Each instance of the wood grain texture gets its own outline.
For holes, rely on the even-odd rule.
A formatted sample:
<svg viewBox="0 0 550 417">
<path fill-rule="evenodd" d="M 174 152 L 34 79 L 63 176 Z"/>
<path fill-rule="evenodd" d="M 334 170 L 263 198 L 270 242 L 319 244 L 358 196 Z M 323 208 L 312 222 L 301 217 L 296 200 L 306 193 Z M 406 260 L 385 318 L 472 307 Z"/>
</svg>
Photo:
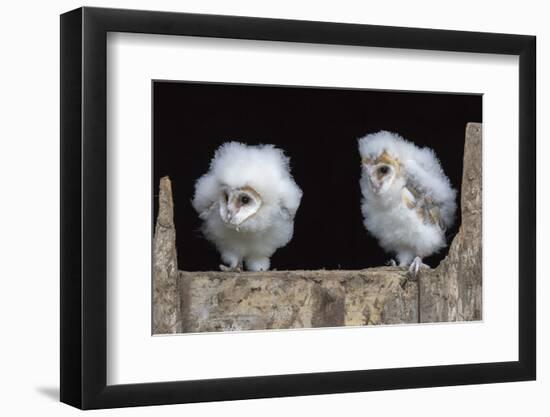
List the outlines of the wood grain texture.
<svg viewBox="0 0 550 417">
<path fill-rule="evenodd" d="M 182 299 L 185 306 L 183 310 L 183 332 L 192 332 L 328 327 L 385 324 L 418 323 L 417 284 L 407 280 L 406 273 L 399 268 L 384 267 L 353 271 L 342 270 L 245 272 L 241 273 L 216 272 L 180 272 Z"/>
<path fill-rule="evenodd" d="M 463 174 L 461 194 L 461 202 L 462 224 L 451 245 L 448 255 L 435 270 L 422 274 L 419 281 L 420 299 L 420 322 L 431 322 L 469 321 L 482 319 L 482 125 L 478 123 L 469 123 L 466 128 Z"/>
<path fill-rule="evenodd" d="M 173 201 L 171 183 L 169 177 L 163 177 L 160 182 L 159 193 L 159 211 L 156 224 L 153 246 L 153 334 L 178 333 L 182 331 L 181 322 L 181 313 L 178 274 L 176 243 L 176 232 L 173 217 Z"/>
</svg>

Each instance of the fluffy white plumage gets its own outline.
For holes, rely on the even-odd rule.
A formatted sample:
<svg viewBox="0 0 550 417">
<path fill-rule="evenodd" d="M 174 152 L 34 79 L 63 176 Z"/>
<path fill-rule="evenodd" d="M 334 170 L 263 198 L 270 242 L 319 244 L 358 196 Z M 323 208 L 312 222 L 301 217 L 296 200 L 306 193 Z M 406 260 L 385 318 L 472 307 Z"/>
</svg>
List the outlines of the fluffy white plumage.
<svg viewBox="0 0 550 417">
<path fill-rule="evenodd" d="M 244 261 L 248 270 L 256 271 L 269 269 L 270 258 L 277 249 L 286 245 L 293 236 L 294 218 L 300 204 L 302 193 L 290 173 L 289 160 L 281 150 L 272 145 L 249 146 L 238 142 L 227 142 L 218 148 L 211 162 L 209 171 L 197 180 L 192 205 L 204 221 L 202 228 L 204 236 L 214 244 L 220 253 L 222 260 L 229 268 L 219 265 L 222 270 L 231 269 L 240 270 Z"/>
<path fill-rule="evenodd" d="M 360 184 L 363 197 L 361 208 L 366 229 L 377 239 L 384 250 L 395 253 L 400 266 L 410 266 L 410 270 L 416 274 L 422 263 L 422 259 L 446 247 L 445 230 L 453 225 L 456 208 L 456 192 L 441 167 L 440 163 L 433 150 L 425 147 L 420 148 L 395 133 L 381 131 L 359 139 L 359 150 L 362 160 L 362 173 Z"/>
</svg>

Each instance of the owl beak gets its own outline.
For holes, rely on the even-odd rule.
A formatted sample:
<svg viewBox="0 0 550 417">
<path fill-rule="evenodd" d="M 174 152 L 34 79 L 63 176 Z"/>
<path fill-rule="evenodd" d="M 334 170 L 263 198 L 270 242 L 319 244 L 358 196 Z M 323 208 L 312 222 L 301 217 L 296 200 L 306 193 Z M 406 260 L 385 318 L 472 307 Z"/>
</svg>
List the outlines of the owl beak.
<svg viewBox="0 0 550 417">
<path fill-rule="evenodd" d="M 227 213 L 227 217 L 226 219 L 227 223 L 232 224 L 236 224 L 235 213 L 236 215 L 236 213 L 232 211 L 228 211 Z"/>
<path fill-rule="evenodd" d="M 380 190 L 380 185 L 376 183 L 373 181 L 371 176 L 369 176 L 369 181 L 372 189 L 375 194 L 378 194 Z"/>
<path fill-rule="evenodd" d="M 226 217 L 226 223 L 232 226 L 237 227 L 241 224 L 240 223 L 235 217 L 236 213 L 231 211 L 228 211 Z"/>
</svg>

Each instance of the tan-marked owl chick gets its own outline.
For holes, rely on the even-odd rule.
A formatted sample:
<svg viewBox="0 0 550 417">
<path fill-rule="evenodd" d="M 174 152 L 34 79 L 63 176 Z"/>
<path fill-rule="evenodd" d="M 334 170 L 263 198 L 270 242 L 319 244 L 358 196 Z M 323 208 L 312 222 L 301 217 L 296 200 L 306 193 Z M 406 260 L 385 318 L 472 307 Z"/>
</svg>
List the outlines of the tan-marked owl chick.
<svg viewBox="0 0 550 417">
<path fill-rule="evenodd" d="M 218 148 L 211 162 L 209 171 L 197 180 L 192 204 L 203 221 L 202 231 L 205 237 L 216 246 L 225 265 L 220 265 L 220 269 L 241 271 L 245 262 L 247 270 L 256 271 L 264 271 L 270 268 L 270 258 L 277 249 L 286 245 L 293 237 L 294 218 L 300 204 L 302 193 L 290 173 L 289 158 L 285 156 L 282 150 L 270 145 L 249 146 L 238 142 L 227 142 Z"/>
<path fill-rule="evenodd" d="M 453 224 L 456 208 L 456 192 L 442 169 L 434 151 L 426 147 L 420 148 L 396 134 L 384 130 L 359 139 L 359 148 L 362 164 L 362 173 L 360 184 L 363 197 L 361 208 L 366 229 L 374 236 L 385 251 L 395 253 L 400 266 L 406 266 L 415 277 L 420 267 L 425 266 L 421 259 L 439 251 L 446 246 L 445 231 Z"/>
</svg>

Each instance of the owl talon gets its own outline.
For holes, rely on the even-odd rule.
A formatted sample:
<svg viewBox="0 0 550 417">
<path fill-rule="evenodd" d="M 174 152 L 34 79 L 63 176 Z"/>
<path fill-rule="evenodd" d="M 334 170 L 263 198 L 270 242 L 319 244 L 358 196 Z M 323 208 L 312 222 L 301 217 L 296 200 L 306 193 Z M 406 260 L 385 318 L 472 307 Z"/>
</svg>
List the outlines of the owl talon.
<svg viewBox="0 0 550 417">
<path fill-rule="evenodd" d="M 386 264 L 388 266 L 392 267 L 396 267 L 397 265 L 396 261 L 394 259 L 390 259 Z"/>
<path fill-rule="evenodd" d="M 410 265 L 408 270 L 408 274 L 410 278 L 416 279 L 421 268 L 422 269 L 429 269 L 431 268 L 427 265 L 423 263 L 421 258 L 417 256 L 414 259 Z"/>
<path fill-rule="evenodd" d="M 222 272 L 236 272 L 238 273 L 242 272 L 242 268 L 239 266 L 231 267 L 221 264 L 220 263 L 219 267 Z"/>
</svg>

